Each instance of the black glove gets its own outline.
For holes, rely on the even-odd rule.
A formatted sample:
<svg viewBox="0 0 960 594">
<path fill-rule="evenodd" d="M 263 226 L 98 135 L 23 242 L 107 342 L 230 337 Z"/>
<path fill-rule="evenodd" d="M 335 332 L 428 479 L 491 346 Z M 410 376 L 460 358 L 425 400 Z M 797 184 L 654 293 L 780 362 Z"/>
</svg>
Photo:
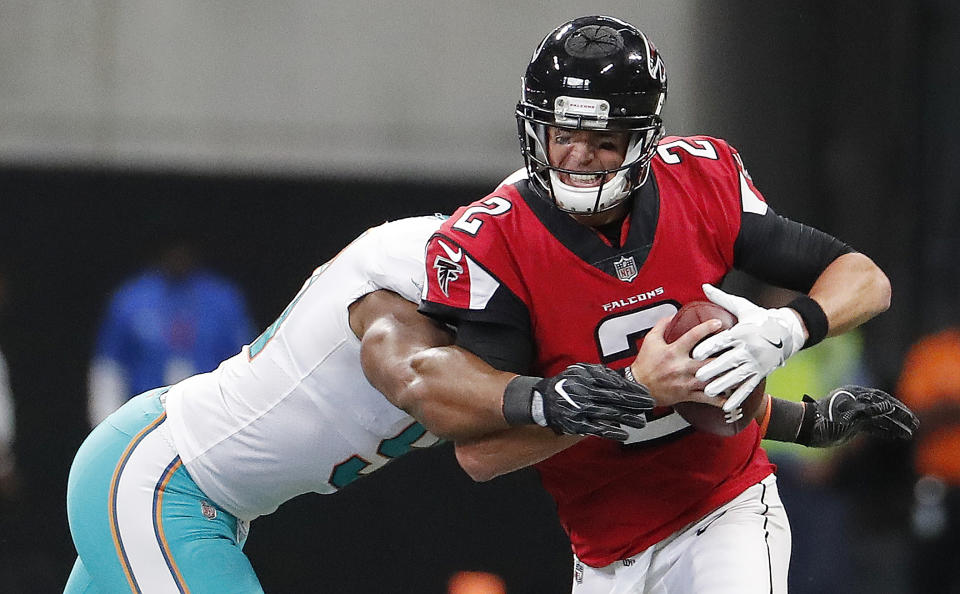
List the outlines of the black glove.
<svg viewBox="0 0 960 594">
<path fill-rule="evenodd" d="M 818 401 L 805 394 L 803 400 L 805 408 L 803 420 L 796 441 L 808 447 L 828 447 L 845 443 L 861 432 L 887 439 L 910 439 L 919 426 L 919 421 L 909 408 L 892 396 L 878 389 L 849 385 L 834 390 Z"/>
<path fill-rule="evenodd" d="M 549 427 L 559 434 L 592 435 L 625 442 L 629 434 L 619 425 L 642 429 L 646 422 L 644 414 L 656 405 L 645 386 L 626 379 L 618 372 L 601 365 L 577 363 L 568 367 L 558 375 L 548 378 L 520 376 L 511 380 L 504 393 L 503 408 L 504 417 L 510 425 L 533 424 Z"/>
</svg>

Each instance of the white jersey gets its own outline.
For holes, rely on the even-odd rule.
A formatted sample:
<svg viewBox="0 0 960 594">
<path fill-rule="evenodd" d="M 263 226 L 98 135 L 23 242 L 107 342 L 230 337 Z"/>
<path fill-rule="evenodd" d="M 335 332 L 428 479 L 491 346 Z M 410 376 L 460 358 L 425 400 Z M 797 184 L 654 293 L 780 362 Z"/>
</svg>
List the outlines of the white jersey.
<svg viewBox="0 0 960 594">
<path fill-rule="evenodd" d="M 368 230 L 329 262 L 317 269 L 279 318 L 259 338 L 210 373 L 198 375 L 172 386 L 165 402 L 172 441 L 189 474 L 209 498 L 242 521 L 273 512 L 283 502 L 305 492 L 331 493 L 413 448 L 430 446 L 438 441 L 404 411 L 396 407 L 371 386 L 360 369 L 360 342 L 349 326 L 348 306 L 363 295 L 384 288 L 417 303 L 423 283 L 425 244 L 443 220 L 436 216 L 399 220 Z"/>
</svg>

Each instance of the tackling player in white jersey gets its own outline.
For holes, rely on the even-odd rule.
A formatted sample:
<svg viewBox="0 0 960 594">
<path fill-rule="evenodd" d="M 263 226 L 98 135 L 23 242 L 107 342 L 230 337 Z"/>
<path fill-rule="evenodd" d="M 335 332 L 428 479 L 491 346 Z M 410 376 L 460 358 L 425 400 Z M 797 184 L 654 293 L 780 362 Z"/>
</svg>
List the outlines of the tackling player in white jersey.
<svg viewBox="0 0 960 594">
<path fill-rule="evenodd" d="M 261 336 L 213 371 L 137 396 L 95 428 L 78 451 L 70 472 L 67 500 L 69 522 L 78 557 L 65 592 L 200 592 L 263 591 L 242 548 L 250 519 L 273 512 L 283 502 L 306 492 L 331 493 L 410 450 L 432 445 L 440 439 L 467 440 L 520 423 L 538 423 L 561 433 L 591 434 L 623 440 L 628 436 L 620 425 L 642 426 L 654 400 L 638 386 L 600 365 L 573 365 L 553 378 L 525 378 L 523 390 L 504 388 L 518 375 L 495 370 L 470 354 L 452 346 L 449 331 L 415 311 L 424 271 L 424 245 L 443 219 L 436 216 L 405 219 L 370 229 L 313 274 L 282 314 Z M 519 419 L 505 420 L 505 410 Z"/>
</svg>

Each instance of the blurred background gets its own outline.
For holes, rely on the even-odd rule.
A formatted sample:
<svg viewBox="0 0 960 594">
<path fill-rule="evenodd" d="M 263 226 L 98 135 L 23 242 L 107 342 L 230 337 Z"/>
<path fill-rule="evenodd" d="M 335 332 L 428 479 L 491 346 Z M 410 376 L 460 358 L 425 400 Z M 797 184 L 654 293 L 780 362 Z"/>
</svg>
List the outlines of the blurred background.
<svg viewBox="0 0 960 594">
<path fill-rule="evenodd" d="M 71 456 L 89 431 L 88 386 L 106 353 L 105 329 L 117 289 L 149 268 L 173 242 L 190 242 L 197 262 L 234 287 L 254 336 L 279 314 L 309 273 L 366 228 L 392 218 L 452 210 L 488 193 L 499 180 L 522 165 L 513 114 L 521 75 L 540 37 L 562 21 L 585 14 L 606 13 L 632 22 L 645 31 L 664 56 L 670 83 L 665 115 L 668 133 L 722 136 L 739 149 L 754 180 L 776 211 L 839 236 L 875 259 L 894 282 L 893 308 L 864 327 L 838 376 L 843 382 L 866 376 L 878 387 L 897 390 L 912 345 L 958 321 L 960 226 L 960 7 L 948 0 L 796 2 L 697 1 L 413 2 L 173 2 L 97 0 L 62 2 L 0 0 L 0 347 L 6 360 L 8 444 L 0 468 L 0 591 L 61 592 L 74 558 L 63 502 Z M 447 446 L 403 458 L 333 497 L 303 496 L 253 524 L 247 550 L 267 592 L 446 592 L 457 572 L 489 572 L 511 592 L 568 592 L 571 575 L 569 547 L 534 473 L 522 472 L 476 486 L 458 469 Z M 838 529 L 796 535 L 791 592 L 950 592 L 913 558 L 920 549 L 948 569 L 960 546 L 944 537 L 956 523 L 954 477 L 918 464 L 914 445 L 862 442 L 833 457 L 802 462 L 795 481 L 781 487 L 791 518 L 820 518 Z M 815 585 L 836 570 L 839 549 L 847 553 L 843 589 Z M 934 419 L 949 419 L 960 385 L 930 407 Z M 730 282 L 758 299 L 763 289 L 735 276 Z M 178 320 L 181 341 L 194 336 L 189 320 Z M 944 366 L 946 378 L 960 370 L 960 361 Z"/>
</svg>

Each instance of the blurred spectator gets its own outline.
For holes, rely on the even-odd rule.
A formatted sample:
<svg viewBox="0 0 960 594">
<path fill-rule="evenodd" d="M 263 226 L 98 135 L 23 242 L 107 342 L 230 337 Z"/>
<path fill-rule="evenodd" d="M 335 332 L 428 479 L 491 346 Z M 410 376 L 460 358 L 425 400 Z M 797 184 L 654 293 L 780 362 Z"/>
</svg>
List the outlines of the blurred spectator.
<svg viewBox="0 0 960 594">
<path fill-rule="evenodd" d="M 6 359 L 0 351 L 0 577 L 0 591 L 15 591 L 17 582 L 15 572 L 24 565 L 24 550 L 28 548 L 26 542 L 19 537 L 23 534 L 20 529 L 23 523 L 20 519 L 23 509 L 23 496 L 20 471 L 14 449 L 16 434 L 16 411 Z M 7 294 L 7 276 L 0 263 L 0 313 L 4 310 Z"/>
<path fill-rule="evenodd" d="M 15 411 L 13 398 L 8 375 L 8 371 L 5 358 L 0 351 L 0 497 L 7 499 L 14 499 L 18 491 L 19 483 L 14 445 L 15 437 Z"/>
<path fill-rule="evenodd" d="M 904 361 L 898 387 L 898 395 L 922 419 L 919 432 L 915 439 L 914 468 L 916 477 L 911 523 L 915 540 L 913 567 L 915 592 L 960 593 L 960 574 L 956 569 L 960 561 L 960 327 L 951 327 L 922 338 L 910 348 Z"/>
<path fill-rule="evenodd" d="M 815 594 L 851 591 L 858 578 L 850 572 L 852 548 L 851 514 L 852 508 L 848 497 L 838 488 L 834 479 L 846 448 L 855 447 L 853 443 L 842 448 L 817 449 L 789 443 L 765 441 L 762 445 L 776 466 L 781 497 L 788 510 L 793 543 L 788 587 L 791 594 Z M 774 371 L 767 379 L 767 393 L 799 402 L 805 393 L 817 398 L 827 394 L 833 388 L 847 384 L 870 385 L 874 383 L 862 362 L 863 344 L 859 328 L 798 352 L 787 365 Z M 795 295 L 787 290 L 770 287 L 763 292 L 761 301 L 769 306 L 783 306 Z"/>
<path fill-rule="evenodd" d="M 16 432 L 15 414 L 16 410 L 9 378 L 7 362 L 0 350 L 0 499 L 11 501 L 15 499 L 19 490 L 19 476 L 14 447 Z M 5 303 L 6 289 L 6 278 L 4 273 L 0 270 L 0 311 L 2 311 Z"/>
<path fill-rule="evenodd" d="M 763 444 L 772 462 L 776 464 L 782 499 L 789 512 L 793 543 L 788 590 L 793 594 L 812 594 L 833 591 L 849 592 L 857 578 L 849 572 L 851 558 L 851 504 L 847 496 L 838 489 L 834 480 L 841 458 L 854 443 L 837 449 L 813 449 L 794 444 L 767 441 Z M 835 387 L 847 384 L 873 385 L 861 364 L 862 342 L 859 332 L 855 330 L 827 340 L 794 356 L 786 366 L 777 370 L 768 377 L 767 392 L 786 399 L 800 400 L 805 393 L 819 398 Z"/>
<path fill-rule="evenodd" d="M 201 267 L 198 263 L 194 245 L 178 238 L 163 249 L 156 264 L 123 284 L 113 293 L 99 331 L 88 380 L 88 412 L 90 424 L 94 426 L 119 407 L 130 397 L 152 388 L 171 384 L 197 373 L 211 371 L 223 360 L 237 353 L 254 335 L 244 296 L 233 283 Z"/>
</svg>

